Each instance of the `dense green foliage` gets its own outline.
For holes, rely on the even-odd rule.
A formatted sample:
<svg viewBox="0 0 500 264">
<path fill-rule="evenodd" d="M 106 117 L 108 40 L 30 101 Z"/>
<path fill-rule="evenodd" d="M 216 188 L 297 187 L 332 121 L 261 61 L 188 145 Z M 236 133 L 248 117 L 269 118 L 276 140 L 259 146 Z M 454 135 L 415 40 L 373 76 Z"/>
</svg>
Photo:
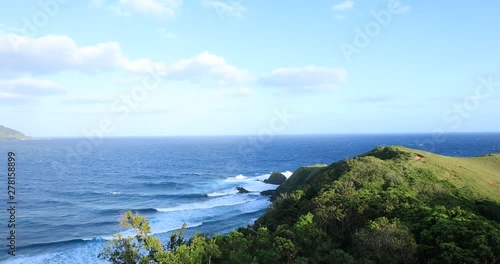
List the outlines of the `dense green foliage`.
<svg viewBox="0 0 500 264">
<path fill-rule="evenodd" d="M 187 241 L 175 232 L 167 246 L 148 236 L 149 227 L 146 220 L 127 212 L 125 218 L 137 231 L 136 237 L 127 239 L 119 237 L 109 243 L 101 257 L 116 263 L 136 263 L 140 261 L 159 263 L 377 263 L 500 263 L 500 188 L 496 182 L 500 182 L 500 155 L 491 155 L 475 158 L 454 158 L 398 147 L 385 147 L 376 149 L 361 156 L 335 163 L 329 166 L 318 166 L 300 169 L 291 176 L 287 185 L 279 191 L 268 211 L 251 226 L 233 231 L 226 236 L 204 237 L 199 234 Z"/>
<path fill-rule="evenodd" d="M 0 140 L 27 140 L 31 138 L 26 136 L 25 135 L 18 131 L 0 125 Z"/>
</svg>

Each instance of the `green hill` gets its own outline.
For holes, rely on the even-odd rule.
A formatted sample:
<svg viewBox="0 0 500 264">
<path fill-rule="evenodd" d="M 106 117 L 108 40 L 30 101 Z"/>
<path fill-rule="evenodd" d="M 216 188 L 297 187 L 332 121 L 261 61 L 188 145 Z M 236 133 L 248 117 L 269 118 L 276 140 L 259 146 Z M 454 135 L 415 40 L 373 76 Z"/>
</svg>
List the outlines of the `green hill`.
<svg viewBox="0 0 500 264">
<path fill-rule="evenodd" d="M 320 248 L 330 244 L 331 250 L 338 249 L 354 258 L 356 262 L 381 263 L 497 263 L 500 259 L 500 153 L 470 158 L 448 157 L 402 147 L 380 147 L 360 156 L 335 163 L 327 167 L 312 170 L 309 166 L 297 170 L 289 179 L 288 185 L 281 185 L 269 211 L 256 222 L 255 228 L 264 227 L 280 234 L 283 227 L 294 227 L 306 215 L 312 215 L 314 226 L 324 233 L 320 239 L 310 237 L 312 244 L 303 243 L 298 237 L 290 241 L 301 248 L 297 253 L 308 258 L 327 253 L 316 250 L 306 250 L 310 247 Z"/>
<path fill-rule="evenodd" d="M 31 139 L 30 137 L 26 136 L 20 132 L 10 128 L 5 127 L 1 125 L 0 126 L 0 140 L 27 140 Z"/>
<path fill-rule="evenodd" d="M 391 146 L 377 148 L 365 154 L 328 165 L 318 165 L 300 168 L 277 190 L 273 203 L 264 215 L 257 220 L 254 225 L 210 238 L 197 234 L 188 242 L 182 241 L 182 233 L 175 233 L 164 252 L 160 242 L 147 235 L 148 231 L 143 224 L 146 220 L 127 214 L 122 224 L 137 227 L 138 233 L 135 239 L 149 249 L 150 256 L 136 254 L 137 259 L 148 258 L 158 263 L 382 263 L 500 263 L 500 153 L 470 158 L 449 157 L 412 149 Z M 108 253 L 100 256 L 105 259 L 126 255 L 114 249 L 127 248 L 122 240 L 114 240 L 106 249 Z"/>
<path fill-rule="evenodd" d="M 325 173 L 337 167 L 341 164 L 350 164 L 363 157 L 367 157 L 372 156 L 384 161 L 391 163 L 395 162 L 407 166 L 411 166 L 415 168 L 429 170 L 440 180 L 444 180 L 448 181 L 458 188 L 465 189 L 476 199 L 488 198 L 500 203 L 500 154 L 490 154 L 479 157 L 452 157 L 439 155 L 432 153 L 398 146 L 396 147 L 379 147 L 372 151 L 355 158 L 335 163 L 330 166 L 322 165 L 307 166 L 299 168 L 287 181 L 278 188 L 276 196 L 280 193 L 284 193 L 301 188 L 306 184 L 310 184 L 315 179 L 319 172 Z"/>
</svg>

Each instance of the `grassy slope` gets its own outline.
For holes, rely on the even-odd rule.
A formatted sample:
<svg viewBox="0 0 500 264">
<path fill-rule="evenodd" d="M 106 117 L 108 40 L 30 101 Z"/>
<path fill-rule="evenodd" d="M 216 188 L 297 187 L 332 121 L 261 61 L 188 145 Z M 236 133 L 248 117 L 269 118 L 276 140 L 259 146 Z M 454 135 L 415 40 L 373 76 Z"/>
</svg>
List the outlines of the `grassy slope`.
<svg viewBox="0 0 500 264">
<path fill-rule="evenodd" d="M 30 137 L 26 136 L 20 132 L 10 128 L 4 127 L 5 126 L 0 125 L 0 139 L 9 139 L 9 140 L 13 139 L 22 140 L 26 140 L 31 139 Z"/>
<path fill-rule="evenodd" d="M 394 150 L 400 151 L 408 155 L 408 160 L 404 162 L 413 167 L 427 169 L 433 172 L 439 179 L 448 181 L 459 189 L 470 189 L 471 198 L 482 199 L 490 199 L 500 203 L 500 154 L 490 154 L 479 157 L 453 157 L 438 155 L 433 153 L 397 146 L 392 146 Z M 305 166 L 300 168 L 282 185 L 277 190 L 277 196 L 281 193 L 286 193 L 298 189 L 303 185 L 312 183 L 317 176 L 321 175 L 321 173 L 333 168 L 341 161 L 330 166 L 322 165 Z M 376 155 L 381 156 L 382 147 L 376 149 L 359 157 Z M 389 157 L 385 160 L 392 160 L 397 159 L 397 157 Z"/>
<path fill-rule="evenodd" d="M 398 150 L 410 153 L 416 158 L 410 162 L 413 166 L 428 169 L 434 173 L 439 178 L 448 181 L 460 189 L 470 189 L 471 198 L 480 199 L 490 199 L 500 203 L 500 154 L 491 154 L 478 157 L 454 157 L 444 156 L 422 151 L 401 147 L 396 147 Z"/>
</svg>

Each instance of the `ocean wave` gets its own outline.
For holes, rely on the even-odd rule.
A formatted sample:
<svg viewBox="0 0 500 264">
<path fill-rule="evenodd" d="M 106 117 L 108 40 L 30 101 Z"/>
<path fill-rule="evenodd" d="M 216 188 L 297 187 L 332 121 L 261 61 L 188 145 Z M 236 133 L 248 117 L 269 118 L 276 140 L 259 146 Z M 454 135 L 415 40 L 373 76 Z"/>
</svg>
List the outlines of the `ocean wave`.
<svg viewBox="0 0 500 264">
<path fill-rule="evenodd" d="M 154 208 L 143 208 L 139 209 L 135 209 L 129 210 L 135 213 L 136 212 L 140 213 L 138 214 L 154 213 L 158 211 Z"/>
<path fill-rule="evenodd" d="M 75 223 L 75 222 L 68 224 L 58 224 L 54 223 L 51 227 L 56 229 L 63 230 L 72 230 L 76 228 L 92 228 L 111 226 L 112 226 L 118 223 L 115 221 L 100 221 L 98 222 L 85 222 Z"/>
<path fill-rule="evenodd" d="M 197 210 L 201 210 L 212 209 L 218 207 L 223 207 L 239 205 L 251 202 L 257 199 L 248 199 L 245 195 L 246 199 L 236 199 L 232 196 L 226 196 L 218 197 L 215 199 L 210 200 L 206 202 L 192 203 L 185 204 L 167 208 L 156 208 L 157 211 L 162 212 L 173 212 L 180 211 Z M 244 195 L 239 195 L 242 196 Z"/>
<path fill-rule="evenodd" d="M 162 182 L 146 182 L 142 183 L 146 186 L 151 187 L 162 187 L 179 188 L 189 188 L 194 187 L 194 185 L 189 183 L 184 183 L 169 181 L 164 181 Z"/>
<path fill-rule="evenodd" d="M 110 208 L 113 204 L 103 205 L 101 210 L 94 211 L 100 216 L 112 215 L 117 216 L 126 211 L 130 210 L 147 216 L 150 221 L 152 234 L 164 234 L 181 228 L 183 223 L 187 223 L 187 228 L 196 228 L 206 224 L 213 215 L 216 222 L 219 217 L 234 219 L 240 224 L 241 219 L 255 217 L 255 213 L 265 210 L 269 204 L 266 198 L 259 195 L 259 191 L 273 189 L 277 187 L 262 182 L 271 175 L 267 174 L 252 174 L 246 175 L 240 174 L 206 183 L 182 183 L 159 179 L 149 182 L 141 182 L 140 185 L 153 187 L 146 194 L 138 191 L 110 187 L 101 191 L 87 191 L 86 194 L 117 199 L 124 197 L 134 200 L 140 197 L 147 199 L 154 199 L 154 203 L 146 204 L 144 208 L 137 204 L 135 209 L 123 208 Z M 27 251 L 37 255 L 16 258 L 17 263 L 99 263 L 93 252 L 100 252 L 106 240 L 112 239 L 112 234 L 107 234 L 100 235 L 103 230 L 105 234 L 108 229 L 104 228 L 97 233 L 93 233 L 97 237 L 84 237 L 76 239 L 24 246 Z M 242 186 L 253 193 L 239 194 L 235 187 Z M 101 222 L 92 225 L 118 226 L 118 222 Z M 133 230 L 126 229 L 119 233 L 125 236 L 133 235 Z M 171 201 L 178 198 L 183 200 L 177 200 L 178 205 L 172 205 Z M 293 172 L 282 172 L 288 178 Z M 194 189 L 185 191 L 191 193 L 183 193 L 184 187 Z M 88 260 L 86 255 L 92 255 L 93 261 Z M 66 229 L 74 229 L 70 226 L 61 225 Z M 56 251 L 56 253 L 46 253 Z M 81 257 L 86 259 L 76 259 Z"/>
<path fill-rule="evenodd" d="M 111 240 L 113 236 L 111 235 L 107 236 L 98 236 L 100 237 L 65 240 L 34 244 L 26 246 L 21 246 L 17 247 L 17 252 L 22 252 L 28 249 L 36 249 L 32 251 L 34 255 L 28 255 L 16 254 L 16 257 L 10 259 L 4 263 L 20 264 L 28 263 L 37 264 L 48 263 L 55 264 L 78 263 L 107 263 L 109 262 L 98 259 L 97 255 L 102 252 L 103 247 L 107 241 Z M 182 224 L 173 223 L 168 227 L 158 229 L 153 225 L 151 234 L 156 235 L 177 230 L 182 227 Z M 201 222 L 196 222 L 192 223 L 187 223 L 187 228 L 195 228 L 204 224 Z M 133 230 L 128 230 L 119 234 L 126 236 L 133 235 Z M 0 258 L 0 264 L 7 260 L 4 258 Z M 51 253 L 46 253 L 51 251 Z"/>
<path fill-rule="evenodd" d="M 155 208 L 147 208 L 129 209 L 123 209 L 113 208 L 111 209 L 107 209 L 101 210 L 99 211 L 103 214 L 110 215 L 114 215 L 118 216 L 127 211 L 132 211 L 133 213 L 146 214 L 158 212 Z"/>
<path fill-rule="evenodd" d="M 192 173 L 182 173 L 179 175 L 186 176 L 201 176 L 205 175 L 204 173 L 196 172 Z"/>
<path fill-rule="evenodd" d="M 103 247 L 106 242 L 102 239 L 92 239 L 88 240 L 84 239 L 74 239 L 72 240 L 60 241 L 48 243 L 32 245 L 25 247 L 19 247 L 16 253 L 16 257 L 8 258 L 10 259 L 4 263 L 17 264 L 22 264 L 27 263 L 36 264 L 49 263 L 53 264 L 80 263 L 108 263 L 108 262 L 98 259 L 97 256 L 102 251 Z M 33 255 L 28 255 L 22 254 L 26 249 L 32 247 L 37 250 L 33 251 Z"/>
<path fill-rule="evenodd" d="M 272 173 L 268 173 L 262 174 L 256 173 L 254 176 L 250 177 L 246 176 L 242 174 L 237 175 L 233 177 L 229 177 L 225 179 L 224 178 L 224 182 L 235 182 L 250 181 L 255 180 L 262 181 L 268 178 L 271 174 Z M 294 172 L 288 171 L 284 171 L 286 172 L 281 172 L 285 177 L 289 178 L 293 173 Z"/>
<path fill-rule="evenodd" d="M 238 192 L 235 188 L 233 189 L 227 189 L 222 191 L 218 191 L 210 193 L 209 193 L 205 196 L 210 197 L 218 197 L 231 195 L 238 194 Z"/>
<path fill-rule="evenodd" d="M 185 198 L 206 196 L 206 194 L 200 193 L 173 193 L 169 191 L 169 194 L 159 193 L 136 193 L 132 192 L 112 191 L 89 191 L 91 192 L 85 191 L 80 191 L 76 192 L 69 191 L 61 193 L 68 195 L 83 194 L 90 195 L 107 196 L 112 195 L 135 196 L 157 198 L 178 198 L 185 197 Z M 187 184 L 183 183 L 163 182 L 161 183 L 144 183 L 144 184 L 158 187 L 159 186 L 168 185 L 171 187 L 176 187 L 173 185 L 181 185 L 185 186 Z M 48 203 L 67 203 L 67 202 L 59 200 L 49 200 Z M 185 187 L 188 188 L 189 186 Z M 183 188 L 178 188 L 181 189 Z"/>
<path fill-rule="evenodd" d="M 207 194 L 201 193 L 173 193 L 169 192 L 168 194 L 162 193 L 140 193 L 124 192 L 126 193 L 120 192 L 109 192 L 106 194 L 111 195 L 120 195 L 128 197 L 136 197 L 154 199 L 167 199 L 188 198 L 194 198 L 207 197 Z"/>
<path fill-rule="evenodd" d="M 155 235 L 167 233 L 176 230 L 180 229 L 185 222 L 187 229 L 199 227 L 199 226 L 203 225 L 203 222 L 194 222 L 176 221 L 172 221 L 172 219 L 156 219 L 152 218 L 148 219 L 150 224 L 151 230 L 150 235 Z M 133 237 L 135 233 L 134 229 L 129 229 L 122 231 L 113 235 L 106 235 L 95 238 L 90 240 L 103 240 L 108 241 L 112 240 L 114 236 L 119 235 L 126 237 Z"/>
<path fill-rule="evenodd" d="M 186 198 L 196 198 L 207 197 L 207 194 L 201 193 L 181 193 L 179 194 L 142 194 L 139 196 L 146 197 L 156 199 L 167 199 Z"/>
<path fill-rule="evenodd" d="M 238 191 L 234 188 L 239 187 L 243 187 L 251 193 L 249 194 L 259 195 L 263 191 L 276 189 L 278 186 L 265 183 L 264 184 L 264 180 L 268 179 L 271 173 L 264 174 L 256 174 L 253 176 L 246 176 L 242 174 L 239 174 L 233 177 L 225 178 L 227 179 L 222 180 L 223 186 L 227 189 L 219 190 L 215 190 L 207 194 L 209 198 L 235 195 L 239 195 Z M 281 172 L 285 177 L 289 178 L 294 172 L 288 171 L 284 171 L 286 172 Z M 226 188 L 231 186 L 232 188 Z"/>
<path fill-rule="evenodd" d="M 183 223 L 176 224 L 172 224 L 172 223 L 167 227 L 159 228 L 155 225 L 153 223 L 152 227 L 152 231 L 151 234 L 154 235 L 156 235 L 171 232 L 175 230 L 179 230 L 182 227 Z M 195 223 L 186 223 L 186 227 L 187 229 L 191 228 L 195 228 L 203 225 L 205 223 L 201 222 L 197 222 Z"/>
<path fill-rule="evenodd" d="M 226 178 L 224 181 L 225 182 L 236 182 L 241 181 L 247 179 L 247 177 L 241 174 L 238 175 L 233 177 Z"/>
<path fill-rule="evenodd" d="M 22 251 L 24 249 L 29 249 L 34 248 L 41 249 L 53 247 L 64 246 L 69 246 L 80 243 L 93 242 L 103 242 L 107 241 L 112 240 L 114 235 L 120 234 L 124 236 L 132 236 L 134 231 L 131 228 L 116 234 L 99 235 L 95 237 L 85 237 L 73 239 L 63 240 L 41 243 L 37 243 L 24 246 L 18 246 L 19 251 Z M 169 227 L 167 227 L 161 223 L 157 223 L 151 226 L 151 234 L 158 234 L 167 233 L 179 229 L 183 223 L 178 224 L 174 224 Z M 196 222 L 192 223 L 186 223 L 187 228 L 194 228 L 203 225 L 203 222 Z M 157 228 L 162 226 L 164 228 Z M 116 224 L 115 222 L 111 224 Z"/>
<path fill-rule="evenodd" d="M 42 250 L 45 249 L 53 247 L 64 246 L 70 246 L 75 244 L 87 242 L 92 241 L 100 241 L 105 242 L 106 240 L 102 237 L 96 237 L 94 238 L 82 238 L 63 240 L 41 243 L 32 244 L 24 246 L 18 246 L 17 249 L 21 252 L 24 250 L 34 248 Z"/>
</svg>

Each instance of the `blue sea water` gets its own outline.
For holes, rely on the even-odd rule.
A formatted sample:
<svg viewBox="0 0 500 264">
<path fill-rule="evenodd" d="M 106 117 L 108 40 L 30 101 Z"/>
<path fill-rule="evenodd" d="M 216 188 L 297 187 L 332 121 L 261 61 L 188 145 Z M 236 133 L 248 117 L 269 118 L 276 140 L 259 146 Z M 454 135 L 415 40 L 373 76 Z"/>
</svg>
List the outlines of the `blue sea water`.
<svg viewBox="0 0 500 264">
<path fill-rule="evenodd" d="M 279 136 L 271 138 L 245 137 L 175 137 L 153 138 L 113 138 L 93 142 L 83 138 L 60 139 L 38 139 L 30 141 L 0 141 L 0 175 L 5 178 L 1 182 L 0 205 L 0 263 L 107 263 L 96 259 L 107 239 L 119 232 L 128 235 L 130 231 L 119 227 L 118 220 L 121 212 L 132 210 L 147 216 L 152 225 L 152 232 L 166 241 L 171 231 L 187 223 L 189 235 L 198 230 L 204 233 L 226 233 L 233 229 L 250 224 L 264 213 L 269 204 L 267 197 L 260 196 L 259 192 L 277 187 L 260 182 L 274 171 L 280 171 L 288 176 L 300 166 L 320 163 L 327 164 L 363 153 L 381 145 L 400 145 L 453 156 L 473 156 L 500 152 L 500 134 L 451 134 L 438 138 L 423 134 L 415 135 L 347 135 Z M 16 154 L 16 248 L 15 257 L 8 255 L 9 231 L 7 224 L 9 219 L 7 185 L 7 154 L 10 150 Z M 244 187 L 252 192 L 248 194 L 236 194 L 236 186 Z"/>
</svg>

